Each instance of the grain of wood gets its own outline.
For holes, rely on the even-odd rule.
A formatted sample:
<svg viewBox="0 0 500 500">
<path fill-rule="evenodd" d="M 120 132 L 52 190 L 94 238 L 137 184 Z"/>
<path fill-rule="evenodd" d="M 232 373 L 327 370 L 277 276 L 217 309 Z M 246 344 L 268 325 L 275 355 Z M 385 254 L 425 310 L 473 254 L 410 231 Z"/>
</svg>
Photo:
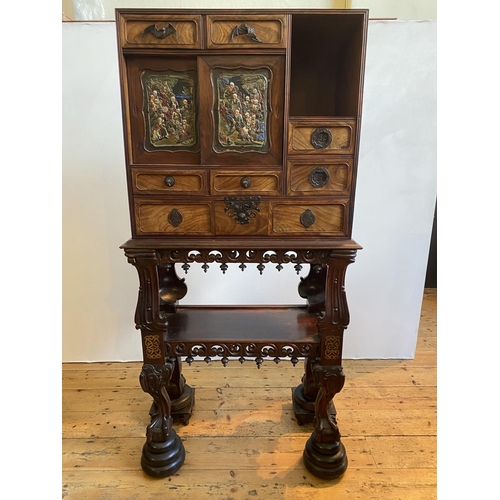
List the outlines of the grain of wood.
<svg viewBox="0 0 500 500">
<path fill-rule="evenodd" d="M 242 366 L 234 360 L 226 369 L 218 361 L 208 365 L 196 362 L 182 369 L 188 383 L 197 390 L 194 414 L 187 426 L 174 425 L 186 448 L 186 460 L 179 472 L 170 478 L 155 480 L 145 475 L 140 468 L 140 455 L 149 418 L 150 396 L 141 391 L 138 380 L 142 364 L 133 362 L 123 363 L 63 364 L 63 439 L 62 452 L 63 498 L 70 500 L 90 500 L 155 499 L 166 496 L 178 499 L 325 499 L 334 497 L 338 499 L 431 500 L 436 498 L 436 290 L 429 289 L 424 292 L 417 350 L 414 360 L 346 360 L 344 364 L 347 379 L 343 391 L 335 397 L 339 423 L 349 458 L 349 469 L 339 481 L 327 482 L 314 477 L 304 468 L 301 457 L 305 443 L 312 431 L 312 425 L 297 426 L 291 403 L 291 387 L 297 385 L 303 373 L 302 365 L 265 363 L 260 371 L 250 361 Z"/>
</svg>

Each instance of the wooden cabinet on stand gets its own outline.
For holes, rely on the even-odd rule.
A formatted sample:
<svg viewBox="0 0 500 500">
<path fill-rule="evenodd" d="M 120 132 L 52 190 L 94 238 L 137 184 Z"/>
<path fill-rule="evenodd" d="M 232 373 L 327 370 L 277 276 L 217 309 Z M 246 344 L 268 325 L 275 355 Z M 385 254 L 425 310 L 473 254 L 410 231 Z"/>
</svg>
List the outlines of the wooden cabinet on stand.
<svg viewBox="0 0 500 500">
<path fill-rule="evenodd" d="M 259 367 L 264 358 L 305 360 L 305 374 L 291 395 L 298 423 L 313 422 L 315 427 L 303 453 L 305 467 L 318 477 L 332 479 L 342 475 L 347 467 L 347 455 L 340 438 L 333 398 L 344 386 L 342 363 L 343 334 L 350 321 L 344 285 L 347 266 L 354 261 L 359 245 L 351 239 L 359 142 L 368 11 L 364 10 L 199 10 L 117 9 L 116 13 L 131 231 L 131 237 L 122 247 L 129 262 L 136 267 L 140 283 L 135 322 L 142 335 L 143 365 L 139 384 L 154 398 L 141 461 L 144 472 L 159 478 L 175 473 L 184 462 L 185 448 L 172 426 L 173 419 L 188 423 L 194 404 L 194 392 L 182 374 L 182 360 L 221 358 L 224 365 L 231 359 L 254 359 Z M 242 268 L 256 264 L 261 273 L 265 266 L 309 266 L 308 275 L 298 283 L 298 294 L 307 301 L 303 307 L 186 307 L 181 303 L 188 290 L 184 277 L 193 263 L 219 267 L 224 274 L 231 262 Z"/>
</svg>

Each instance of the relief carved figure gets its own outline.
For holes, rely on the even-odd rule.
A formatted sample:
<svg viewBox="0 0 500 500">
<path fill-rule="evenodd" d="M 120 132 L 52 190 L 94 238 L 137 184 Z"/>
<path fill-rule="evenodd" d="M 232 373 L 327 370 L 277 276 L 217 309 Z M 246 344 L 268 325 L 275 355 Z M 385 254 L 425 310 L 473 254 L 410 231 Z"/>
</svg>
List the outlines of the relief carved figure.
<svg viewBox="0 0 500 500">
<path fill-rule="evenodd" d="M 141 78 L 144 91 L 144 108 L 146 123 L 146 145 L 155 148 L 188 148 L 196 146 L 196 121 L 195 98 L 195 86 L 194 79 L 189 75 L 172 71 L 163 73 L 144 72 Z"/>
<path fill-rule="evenodd" d="M 267 151 L 269 146 L 268 141 L 268 96 L 269 84 L 268 77 L 262 72 L 250 72 L 242 70 L 238 72 L 228 71 L 217 74 L 215 102 L 216 106 L 216 149 L 220 151 L 228 150 L 253 151 Z"/>
</svg>

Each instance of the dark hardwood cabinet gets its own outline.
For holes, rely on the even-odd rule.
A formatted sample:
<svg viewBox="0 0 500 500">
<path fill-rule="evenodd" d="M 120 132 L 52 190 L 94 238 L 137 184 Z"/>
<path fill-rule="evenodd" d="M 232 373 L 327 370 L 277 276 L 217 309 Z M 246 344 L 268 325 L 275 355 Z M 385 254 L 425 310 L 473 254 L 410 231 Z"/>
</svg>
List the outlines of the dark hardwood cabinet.
<svg viewBox="0 0 500 500">
<path fill-rule="evenodd" d="M 361 247 L 351 239 L 359 142 L 368 11 L 364 10 L 206 10 L 116 9 L 127 177 L 132 237 L 122 245 L 129 262 L 137 268 L 140 285 L 134 323 L 141 332 L 144 362 L 139 384 L 154 398 L 141 461 L 144 471 L 155 478 L 171 475 L 181 467 L 185 457 L 184 447 L 171 424 L 175 420 L 188 424 L 194 405 L 194 392 L 182 374 L 182 360 L 220 358 L 225 366 L 231 360 L 254 359 L 259 368 L 265 358 L 295 362 L 304 358 L 304 376 L 291 395 L 298 424 L 313 423 L 315 427 L 303 453 L 304 464 L 315 476 L 331 479 L 342 475 L 347 467 L 347 458 L 337 424 L 333 398 L 343 387 L 342 353 L 343 335 L 350 321 L 344 284 L 346 269 Z M 230 263 L 238 264 L 241 270 L 255 264 L 261 273 L 266 266 L 294 265 L 298 273 L 305 267 L 308 274 L 298 282 L 298 295 L 306 300 L 304 307 L 190 307 L 181 305 L 187 292 L 188 270 L 194 262 L 226 272 Z"/>
</svg>

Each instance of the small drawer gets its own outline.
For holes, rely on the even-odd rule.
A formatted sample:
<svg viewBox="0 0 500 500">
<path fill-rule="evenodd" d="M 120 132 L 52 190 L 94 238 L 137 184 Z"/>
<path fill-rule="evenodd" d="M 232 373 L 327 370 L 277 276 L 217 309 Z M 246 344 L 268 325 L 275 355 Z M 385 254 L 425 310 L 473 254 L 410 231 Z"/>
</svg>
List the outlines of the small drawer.
<svg viewBox="0 0 500 500">
<path fill-rule="evenodd" d="M 317 233 L 334 236 L 347 236 L 347 223 L 348 201 L 344 200 L 336 203 L 301 203 L 293 204 L 285 203 L 275 204 L 272 208 L 272 221 L 273 233 L 277 234 L 290 233 Z"/>
<path fill-rule="evenodd" d="M 205 171 L 192 171 L 160 170 L 132 168 L 132 182 L 134 194 L 167 194 L 190 195 L 203 195 L 205 192 Z"/>
<path fill-rule="evenodd" d="M 185 202 L 177 203 L 165 203 L 161 201 L 153 200 L 139 200 L 135 199 L 135 215 L 137 234 L 142 235 L 188 234 L 193 235 L 212 235 L 211 212 L 211 206 L 207 203 L 190 204 Z"/>
<path fill-rule="evenodd" d="M 237 193 L 248 195 L 253 194 L 257 195 L 262 194 L 274 196 L 280 195 L 281 187 L 281 177 L 279 172 L 258 172 L 254 171 L 240 171 L 236 173 L 233 171 L 212 171 L 210 177 L 210 187 L 212 195 Z"/>
<path fill-rule="evenodd" d="M 140 16 L 131 17 L 123 16 L 120 28 L 121 30 L 122 46 L 125 48 L 150 48 L 155 47 L 173 49 L 200 49 L 202 40 L 201 33 L 201 16 L 197 15 L 174 15 Z"/>
<path fill-rule="evenodd" d="M 269 206 L 269 202 L 260 202 L 253 204 L 251 199 L 247 200 L 238 199 L 233 203 L 223 201 L 215 203 L 215 231 L 217 235 L 268 235 Z"/>
<path fill-rule="evenodd" d="M 351 155 L 354 153 L 355 131 L 356 120 L 302 120 L 294 121 L 290 120 L 288 136 L 288 154 L 334 154 Z"/>
<path fill-rule="evenodd" d="M 342 195 L 349 196 L 351 187 L 352 171 L 352 159 L 326 159 L 322 158 L 314 160 L 294 160 L 288 162 L 288 194 L 294 196 L 323 194 L 330 195 Z"/>
<path fill-rule="evenodd" d="M 207 15 L 207 49 L 213 49 L 222 48 L 226 49 L 259 48 L 286 48 L 286 15 L 236 15 L 232 16 L 220 15 Z"/>
</svg>

